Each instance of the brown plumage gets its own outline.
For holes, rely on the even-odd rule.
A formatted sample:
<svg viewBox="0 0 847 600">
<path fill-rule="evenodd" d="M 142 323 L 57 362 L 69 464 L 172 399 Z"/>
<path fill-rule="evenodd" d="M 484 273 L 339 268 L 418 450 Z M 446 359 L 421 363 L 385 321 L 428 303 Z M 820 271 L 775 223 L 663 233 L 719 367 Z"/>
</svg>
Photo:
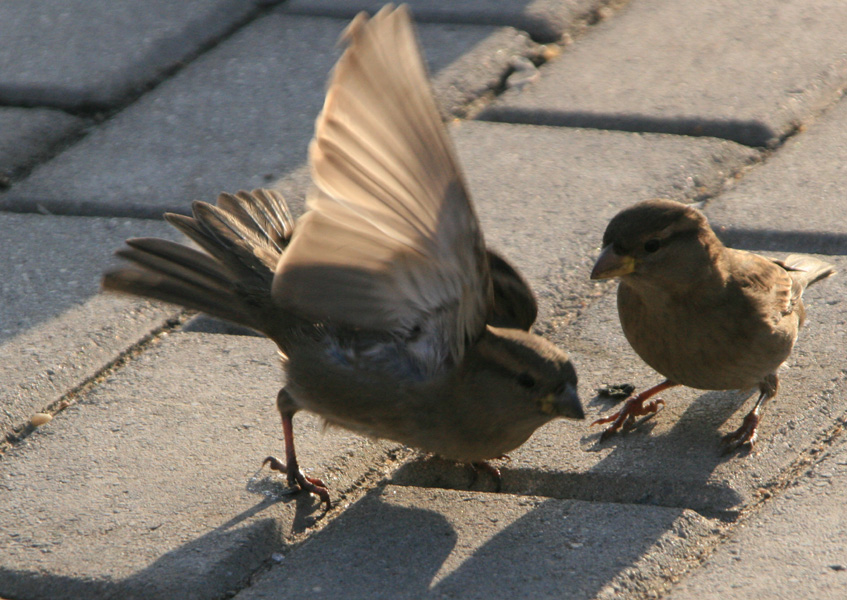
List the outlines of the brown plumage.
<svg viewBox="0 0 847 600">
<path fill-rule="evenodd" d="M 809 256 L 791 255 L 783 261 L 773 260 L 745 251 L 725 247 L 715 235 L 703 214 L 691 206 L 668 200 L 650 200 L 625 209 L 610 221 L 603 238 L 603 249 L 591 274 L 592 279 L 619 277 L 618 310 L 625 336 L 640 357 L 668 380 L 629 399 L 621 411 L 596 423 L 612 423 L 603 433 L 604 439 L 637 416 L 657 411 L 662 400 L 645 401 L 659 391 L 678 384 L 706 390 L 750 389 L 758 386 L 760 397 L 740 428 L 724 438 L 729 449 L 755 442 L 760 411 L 765 402 L 776 394 L 778 386 L 777 368 L 788 358 L 805 317 L 802 294 L 808 286 L 834 273 L 832 266 Z"/>
<path fill-rule="evenodd" d="M 584 418 L 576 392 L 577 376 L 565 352 L 528 331 L 535 319 L 536 303 L 528 286 L 507 261 L 487 250 L 449 139 L 433 99 L 407 10 L 387 7 L 369 20 L 360 14 L 344 34 L 349 44 L 334 71 L 309 154 L 315 188 L 308 198 L 308 212 L 294 225 L 280 194 L 265 190 L 220 195 L 217 206 L 195 201 L 192 218 L 168 214 L 165 218 L 195 241 L 205 252 L 157 239 L 130 240 L 120 255 L 136 264 L 105 274 L 103 288 L 173 302 L 254 328 L 274 339 L 283 355 L 287 381 L 277 398 L 285 435 L 286 463 L 268 457 L 271 466 L 288 474 L 289 483 L 316 494 L 329 506 L 329 494 L 320 480 L 305 477 L 297 467 L 291 420 L 297 410 L 310 410 L 332 424 L 374 437 L 391 439 L 459 461 L 477 463 L 500 456 L 522 444 L 534 430 L 555 417 Z"/>
</svg>

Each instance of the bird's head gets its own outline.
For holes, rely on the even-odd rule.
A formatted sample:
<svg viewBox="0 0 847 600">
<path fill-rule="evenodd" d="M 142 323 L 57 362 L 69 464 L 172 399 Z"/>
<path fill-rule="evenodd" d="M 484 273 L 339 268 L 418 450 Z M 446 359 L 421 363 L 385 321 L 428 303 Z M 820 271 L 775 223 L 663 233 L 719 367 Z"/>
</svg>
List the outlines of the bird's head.
<svg viewBox="0 0 847 600">
<path fill-rule="evenodd" d="M 577 393 L 577 376 L 574 367 L 566 353 L 544 338 L 522 330 L 489 326 L 483 336 L 466 357 L 465 381 L 490 409 L 511 414 L 513 419 L 536 423 L 536 427 L 556 417 L 584 419 L 584 411 Z"/>
<path fill-rule="evenodd" d="M 672 200 L 648 200 L 629 207 L 618 213 L 609 223 L 603 237 L 603 247 L 591 273 L 591 279 L 603 279 L 620 277 L 632 285 L 658 285 L 668 289 L 694 284 L 710 271 L 709 266 L 715 264 L 715 256 L 723 247 L 711 229 L 705 216 L 694 207 Z"/>
</svg>

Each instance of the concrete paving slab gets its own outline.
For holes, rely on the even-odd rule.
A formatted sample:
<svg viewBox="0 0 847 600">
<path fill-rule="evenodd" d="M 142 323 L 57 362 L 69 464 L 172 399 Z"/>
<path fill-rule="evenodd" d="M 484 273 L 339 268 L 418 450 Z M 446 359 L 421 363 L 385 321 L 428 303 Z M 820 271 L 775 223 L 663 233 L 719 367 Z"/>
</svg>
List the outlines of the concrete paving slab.
<svg viewBox="0 0 847 600">
<path fill-rule="evenodd" d="M 588 18 L 610 2 L 606 0 L 478 0 L 457 3 L 449 0 L 411 0 L 407 3 L 411 8 L 415 22 L 456 23 L 514 27 L 525 31 L 537 42 L 547 43 L 559 40 L 563 34 L 574 28 L 580 20 Z M 281 9 L 292 14 L 297 14 L 351 18 L 361 11 L 373 14 L 385 4 L 379 0 L 287 0 Z"/>
<path fill-rule="evenodd" d="M 704 3 L 697 0 L 639 0 L 628 5 L 607 22 L 600 24 L 543 69 L 541 80 L 521 90 L 509 91 L 483 113 L 481 118 L 533 123 L 714 136 L 759 146 L 774 144 L 800 124 L 806 123 L 820 110 L 835 101 L 847 82 L 847 38 L 843 34 L 847 5 L 839 0 L 790 0 L 776 4 L 766 1 L 739 3 L 728 0 Z"/>
<path fill-rule="evenodd" d="M 52 319 L 39 324 L 0 344 L 0 435 L 5 436 L 28 422 L 33 415 L 57 403 L 68 393 L 93 378 L 104 368 L 152 332 L 163 327 L 178 314 L 178 310 L 170 305 L 132 300 L 112 295 L 98 295 Z"/>
<path fill-rule="evenodd" d="M 0 432 L 5 433 L 29 419 L 32 414 L 46 407 L 89 378 L 152 330 L 161 326 L 179 311 L 174 307 L 112 296 L 101 297 L 97 294 L 101 272 L 116 261 L 111 253 L 128 237 L 151 235 L 176 239 L 180 235 L 163 222 L 110 218 L 84 218 L 0 213 L 0 297 L 3 301 L 0 305 Z"/>
<path fill-rule="evenodd" d="M 716 225 L 725 229 L 721 234 L 736 245 L 755 250 L 782 250 L 847 255 L 847 221 L 844 217 L 847 193 L 847 100 L 842 100 L 805 131 L 792 138 L 763 165 L 747 174 L 733 190 L 710 201 L 707 212 Z"/>
<path fill-rule="evenodd" d="M 282 452 L 282 433 L 274 401 L 282 379 L 274 344 L 265 338 L 177 333 L 168 336 L 11 449 L 0 462 L 0 596 L 34 599 L 85 598 L 218 598 L 239 589 L 276 552 L 281 552 L 322 514 L 318 501 L 303 495 L 285 496 L 284 478 L 258 469 L 264 456 Z M 331 486 L 336 500 L 374 466 L 390 446 L 335 430 L 323 431 L 318 419 L 303 415 L 295 417 L 298 456 L 307 472 L 321 477 Z"/>
<path fill-rule="evenodd" d="M 191 199 L 213 199 L 219 191 L 266 186 L 305 164 L 307 148 L 324 97 L 326 78 L 339 53 L 336 40 L 348 21 L 273 13 L 251 24 L 197 60 L 64 153 L 34 171 L 32 175 L 0 198 L 0 208 L 31 210 L 38 202 L 54 212 L 158 217 L 163 210 L 187 211 Z M 435 76 L 435 88 L 448 114 L 497 84 L 515 56 L 522 56 L 536 51 L 525 33 L 482 26 L 422 25 L 417 28 Z"/>
<path fill-rule="evenodd" d="M 73 110 L 110 108 L 154 82 L 164 72 L 175 67 L 259 11 L 259 6 L 268 2 L 233 0 L 193 0 L 174 3 L 164 0 L 141 3 L 123 0 L 34 0 L 25 2 L 0 2 L 0 37 L 4 42 L 0 51 L 0 103 L 9 105 L 46 106 Z"/>
<path fill-rule="evenodd" d="M 280 599 L 314 595 L 331 598 L 447 598 L 564 597 L 574 599 L 605 598 L 631 598 L 652 588 L 653 581 L 677 570 L 680 560 L 697 546 L 698 537 L 710 533 L 715 524 L 693 512 L 681 509 L 597 503 L 389 486 L 373 492 L 349 508 L 337 520 L 283 558 L 258 582 L 235 597 L 239 600 Z"/>
<path fill-rule="evenodd" d="M 0 190 L 10 185 L 10 178 L 18 171 L 32 166 L 41 159 L 60 142 L 81 131 L 85 124 L 83 120 L 59 111 L 37 108 L 33 109 L 2 107 L 0 111 Z"/>
<path fill-rule="evenodd" d="M 631 383 L 641 390 L 663 379 L 645 365 L 632 350 L 621 332 L 613 293 L 606 293 L 571 325 L 550 336 L 552 340 L 570 353 L 579 377 L 579 389 L 586 411 L 586 422 L 556 421 L 538 430 L 526 444 L 510 454 L 510 461 L 495 461 L 502 471 L 504 492 L 603 502 L 618 502 L 687 507 L 709 515 L 731 518 L 758 496 L 760 488 L 770 486 L 812 441 L 847 412 L 847 375 L 842 358 L 847 350 L 847 284 L 843 277 L 832 279 L 810 289 L 807 294 L 808 319 L 794 351 L 781 375 L 779 396 L 765 408 L 755 453 L 723 456 L 720 447 L 720 436 L 736 429 L 756 398 L 747 393 L 702 391 L 679 387 L 664 393 L 666 408 L 640 428 L 599 443 L 599 428 L 589 428 L 589 423 L 616 410 L 616 403 L 597 397 L 596 389 L 608 383 Z M 393 484 L 466 489 L 472 479 L 468 469 L 433 458 L 419 458 L 404 465 L 392 477 Z M 491 489 L 492 483 L 480 477 L 475 489 Z M 847 258 L 836 259 L 840 271 L 847 267 Z"/>
<path fill-rule="evenodd" d="M 3 299 L 0 309 L 0 344 L 34 326 L 57 316 L 73 307 L 81 305 L 98 292 L 100 277 L 105 268 L 119 264 L 113 253 L 129 237 L 154 236 L 177 240 L 183 237 L 165 222 L 122 218 L 90 218 L 0 213 L 0 295 Z"/>
<path fill-rule="evenodd" d="M 835 447 L 831 448 L 828 456 L 777 497 L 769 501 L 760 513 L 745 521 L 733 531 L 729 540 L 708 559 L 703 566 L 682 582 L 666 597 L 670 600 L 682 600 L 709 597 L 719 597 L 728 600 L 756 598 L 767 598 L 775 600 L 793 600 L 797 598 L 813 598 L 823 600 L 838 600 L 847 596 L 847 523 L 844 516 L 844 498 L 847 493 L 847 449 L 842 435 Z"/>
</svg>

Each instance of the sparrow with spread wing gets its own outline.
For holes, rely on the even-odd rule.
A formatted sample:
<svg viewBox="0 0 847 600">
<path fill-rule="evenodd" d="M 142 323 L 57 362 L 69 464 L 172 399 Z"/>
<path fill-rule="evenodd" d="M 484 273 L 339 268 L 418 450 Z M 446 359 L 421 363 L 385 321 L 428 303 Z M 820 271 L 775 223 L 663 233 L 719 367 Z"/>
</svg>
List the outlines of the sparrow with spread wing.
<svg viewBox="0 0 847 600">
<path fill-rule="evenodd" d="M 302 475 L 295 454 L 291 417 L 299 410 L 311 411 L 332 424 L 373 437 L 394 440 L 454 460 L 476 464 L 499 457 L 525 442 L 538 427 L 557 417 L 585 418 L 576 391 L 577 375 L 566 353 L 528 330 L 536 317 L 536 304 L 528 285 L 510 264 L 487 249 L 453 150 L 433 97 L 407 9 L 387 6 L 370 20 L 360 14 L 344 34 L 349 45 L 335 67 L 309 153 L 314 188 L 307 200 L 308 210 L 295 225 L 280 194 L 267 190 L 220 195 L 216 206 L 195 201 L 192 218 L 168 213 L 165 218 L 195 241 L 205 252 L 159 239 L 132 239 L 118 254 L 136 264 L 106 273 L 103 288 L 172 302 L 256 329 L 278 344 L 288 380 L 276 399 L 284 430 L 286 462 L 269 457 L 270 466 L 286 473 L 290 484 L 318 495 L 329 508 L 329 495 L 322 481 Z"/>
</svg>

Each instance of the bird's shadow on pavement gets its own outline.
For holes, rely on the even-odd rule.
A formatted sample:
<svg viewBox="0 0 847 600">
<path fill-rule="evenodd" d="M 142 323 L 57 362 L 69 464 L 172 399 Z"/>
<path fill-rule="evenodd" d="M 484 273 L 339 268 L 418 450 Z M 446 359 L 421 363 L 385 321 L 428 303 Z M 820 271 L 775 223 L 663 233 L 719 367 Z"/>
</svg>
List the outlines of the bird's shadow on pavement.
<svg viewBox="0 0 847 600">
<path fill-rule="evenodd" d="M 35 570 L 17 570 L 0 566 L 0 598 L 80 598 L 134 600 L 154 598 L 218 598 L 247 587 L 252 579 L 272 564 L 272 555 L 282 556 L 289 548 L 287 536 L 304 532 L 325 517 L 326 513 L 318 499 L 308 494 L 296 493 L 286 488 L 282 478 L 271 476 L 260 477 L 257 473 L 247 484 L 248 491 L 263 497 L 257 503 L 198 537 L 161 555 L 147 567 L 122 578 L 100 566 L 94 566 L 93 571 L 103 576 L 82 575 L 77 577 Z M 151 531 L 139 531 L 138 548 L 146 546 L 145 538 Z M 278 511 L 281 506 L 295 504 L 293 520 L 290 510 Z M 115 552 L 133 552 L 130 548 L 114 548 Z M 104 555 L 104 563 L 108 564 L 109 558 Z"/>
<path fill-rule="evenodd" d="M 710 518 L 732 519 L 745 500 L 731 484 L 712 476 L 715 468 L 739 455 L 721 453 L 719 428 L 734 415 L 743 413 L 752 393 L 726 392 L 699 393 L 667 432 L 654 436 L 655 418 L 627 434 L 602 442 L 601 447 L 612 450 L 587 469 L 557 470 L 510 465 L 508 461 L 498 464 L 502 473 L 502 492 L 529 497 L 537 506 L 490 538 L 445 575 L 442 568 L 436 580 L 410 596 L 422 597 L 454 594 L 469 597 L 488 596 L 510 590 L 533 589 L 533 594 L 562 595 L 562 581 L 568 581 L 568 598 L 591 598 L 629 568 L 638 566 L 663 537 L 676 535 L 681 521 L 692 518 L 691 508 Z M 475 475 L 469 467 L 432 456 L 409 462 L 393 474 L 392 484 L 493 492 L 496 484 L 485 474 Z M 600 431 L 583 436 L 582 441 L 595 445 Z M 568 528 L 561 524 L 570 518 Z"/>
<path fill-rule="evenodd" d="M 310 590 L 324 597 L 365 598 L 410 598 L 447 597 L 482 598 L 531 595 L 541 597 L 592 598 L 624 569 L 637 564 L 659 538 L 678 527 L 684 509 L 656 509 L 578 502 L 564 502 L 539 498 L 516 499 L 504 496 L 431 490 L 427 491 L 382 486 L 372 490 L 304 544 L 283 563 L 262 576 L 251 590 L 255 597 L 283 598 L 295 595 L 294 590 Z"/>
<path fill-rule="evenodd" d="M 273 553 L 285 551 L 284 519 L 269 517 L 250 519 L 275 504 L 273 500 L 264 500 L 255 506 L 205 534 L 161 555 L 147 567 L 124 577 L 98 565 L 92 565 L 92 572 L 103 575 L 83 574 L 73 576 L 36 570 L 17 570 L 0 566 L 0 596 L 12 598 L 78 598 L 136 600 L 155 598 L 219 598 L 231 591 L 246 587 L 254 573 L 264 568 Z M 147 544 L 144 540 L 145 532 L 139 532 L 140 539 L 137 548 L 114 548 L 113 552 L 143 552 Z M 110 564 L 109 556 L 104 553 L 103 564 Z"/>
<path fill-rule="evenodd" d="M 746 455 L 746 450 L 723 454 L 718 428 L 736 414 L 742 414 L 751 393 L 725 392 L 706 392 L 698 396 L 677 419 L 664 410 L 627 433 L 615 435 L 603 442 L 598 441 L 602 428 L 587 432 L 578 440 L 588 455 L 603 456 L 588 466 L 583 458 L 570 464 L 566 457 L 561 465 L 530 467 L 523 461 L 497 463 L 502 475 L 501 491 L 505 493 L 600 502 L 626 503 L 691 508 L 709 516 L 725 519 L 734 517 L 743 499 L 735 489 L 711 476 L 720 464 Z M 486 473 L 475 474 L 469 466 L 430 456 L 404 465 L 391 476 L 394 484 L 464 490 L 495 491 L 495 484 Z M 676 419 L 670 430 L 656 436 L 654 429 L 661 419 Z M 587 405 L 608 407 L 602 413 L 613 411 L 616 405 L 595 396 Z M 673 402 L 671 390 L 666 393 L 668 404 Z"/>
<path fill-rule="evenodd" d="M 600 453 L 612 448 L 585 476 L 608 480 L 603 495 L 586 499 L 691 508 L 709 516 L 727 519 L 734 518 L 744 501 L 738 490 L 712 474 L 720 465 L 748 455 L 748 447 L 727 453 L 722 443 L 722 434 L 718 429 L 725 423 L 734 419 L 740 424 L 752 392 L 712 391 L 698 394 L 678 418 L 665 409 L 628 432 L 615 434 L 605 441 L 600 441 L 602 426 L 581 439 L 587 451 Z M 670 429 L 656 434 L 661 419 L 671 419 Z M 674 389 L 665 393 L 667 404 L 674 403 Z"/>
</svg>

